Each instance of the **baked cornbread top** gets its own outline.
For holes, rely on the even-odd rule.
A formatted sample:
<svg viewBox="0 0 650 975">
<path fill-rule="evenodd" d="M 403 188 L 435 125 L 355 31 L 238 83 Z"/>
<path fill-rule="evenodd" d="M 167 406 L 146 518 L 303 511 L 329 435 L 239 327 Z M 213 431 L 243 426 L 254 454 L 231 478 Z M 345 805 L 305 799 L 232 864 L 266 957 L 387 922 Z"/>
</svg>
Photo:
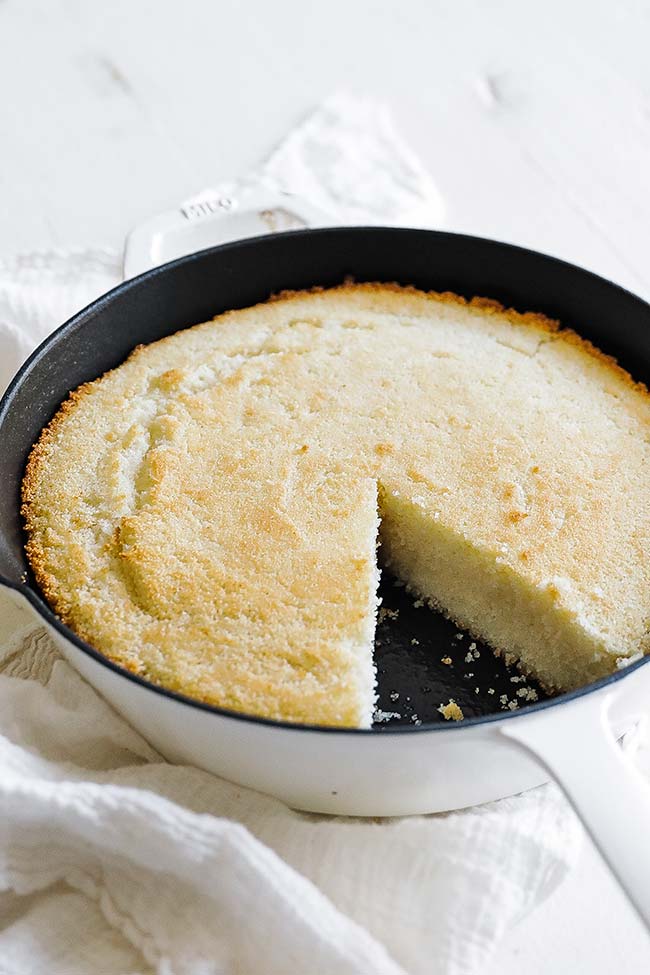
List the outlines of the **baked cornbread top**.
<svg viewBox="0 0 650 975">
<path fill-rule="evenodd" d="M 416 511 L 424 529 L 438 525 L 521 586 L 543 595 L 559 621 L 588 635 L 595 647 L 593 666 L 569 665 L 566 685 L 612 670 L 616 659 L 648 650 L 650 509 L 647 485 L 650 454 L 650 398 L 629 376 L 585 342 L 541 316 L 505 311 L 494 303 L 383 285 L 347 285 L 329 290 L 289 294 L 249 309 L 234 311 L 135 351 L 123 365 L 72 393 L 32 451 L 23 487 L 28 556 L 42 590 L 63 621 L 111 659 L 156 683 L 217 705 L 269 717 L 323 724 L 367 725 L 372 708 L 372 662 L 379 516 L 393 522 L 405 505 Z M 549 684 L 560 683 L 552 674 L 537 674 Z"/>
</svg>

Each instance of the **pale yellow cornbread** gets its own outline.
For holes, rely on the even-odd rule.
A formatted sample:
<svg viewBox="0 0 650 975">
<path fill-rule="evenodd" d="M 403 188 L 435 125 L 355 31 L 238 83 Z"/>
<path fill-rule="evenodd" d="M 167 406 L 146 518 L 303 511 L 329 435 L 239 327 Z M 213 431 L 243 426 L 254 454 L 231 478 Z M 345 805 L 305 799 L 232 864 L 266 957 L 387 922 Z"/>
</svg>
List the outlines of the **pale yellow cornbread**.
<svg viewBox="0 0 650 975">
<path fill-rule="evenodd" d="M 108 657 L 159 685 L 226 708 L 296 722 L 350 726 L 369 726 L 374 704 L 373 642 L 379 557 L 416 592 L 551 689 L 570 689 L 608 673 L 627 660 L 649 650 L 650 584 L 650 397 L 611 360 L 543 316 L 506 311 L 495 303 L 384 285 L 347 285 L 328 290 L 287 294 L 256 307 L 231 312 L 136 351 L 121 366 L 72 393 L 31 452 L 23 487 L 28 555 L 39 584 L 62 621 Z"/>
</svg>

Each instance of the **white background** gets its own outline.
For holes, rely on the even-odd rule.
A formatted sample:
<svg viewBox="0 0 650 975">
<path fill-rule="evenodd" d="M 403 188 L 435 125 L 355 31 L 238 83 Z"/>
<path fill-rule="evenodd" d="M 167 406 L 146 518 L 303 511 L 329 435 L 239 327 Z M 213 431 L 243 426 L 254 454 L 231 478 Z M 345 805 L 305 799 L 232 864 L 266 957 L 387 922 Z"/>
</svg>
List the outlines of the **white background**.
<svg viewBox="0 0 650 975">
<path fill-rule="evenodd" d="M 650 297 L 650 5 L 642 0 L 545 0 L 544 4 L 521 0 L 404 0 L 400 3 L 345 0 L 252 0 L 157 0 L 0 0 L 0 257 L 40 249 L 93 245 L 120 246 L 129 227 L 224 177 L 235 176 L 261 159 L 282 135 L 323 96 L 340 87 L 386 98 L 402 131 L 427 164 L 447 203 L 446 227 L 524 244 L 573 260 Z M 498 951 L 492 973 L 639 973 L 650 970 L 650 941 L 590 846 L 575 875 L 532 916 L 518 925 Z"/>
</svg>

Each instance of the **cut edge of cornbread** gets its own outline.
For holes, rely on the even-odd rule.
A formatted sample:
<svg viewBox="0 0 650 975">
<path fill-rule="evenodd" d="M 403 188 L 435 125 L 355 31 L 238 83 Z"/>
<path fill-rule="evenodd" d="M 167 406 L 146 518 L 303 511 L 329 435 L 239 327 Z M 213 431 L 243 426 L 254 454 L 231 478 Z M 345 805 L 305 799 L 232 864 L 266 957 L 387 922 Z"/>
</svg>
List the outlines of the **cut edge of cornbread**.
<svg viewBox="0 0 650 975">
<path fill-rule="evenodd" d="M 405 581 L 408 589 L 475 639 L 486 643 L 509 664 L 516 664 L 526 676 L 535 679 L 549 693 L 571 690 L 611 673 L 612 656 L 603 651 L 602 635 L 590 633 L 584 619 L 557 604 L 561 579 L 550 579 L 535 589 L 526 585 L 510 565 L 501 560 L 498 548 L 479 548 L 442 524 L 423 517 L 420 508 L 402 499 L 384 495 L 381 523 L 382 548 L 386 566 L 398 577 Z"/>
</svg>

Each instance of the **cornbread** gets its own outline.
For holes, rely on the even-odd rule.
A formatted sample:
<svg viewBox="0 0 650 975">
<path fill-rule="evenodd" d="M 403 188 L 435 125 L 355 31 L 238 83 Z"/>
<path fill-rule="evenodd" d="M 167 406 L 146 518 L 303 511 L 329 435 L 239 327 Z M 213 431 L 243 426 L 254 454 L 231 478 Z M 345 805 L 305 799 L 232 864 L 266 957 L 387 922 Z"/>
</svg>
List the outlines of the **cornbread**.
<svg viewBox="0 0 650 975">
<path fill-rule="evenodd" d="M 62 621 L 108 657 L 154 683 L 216 705 L 270 718 L 329 725 L 369 726 L 374 705 L 373 639 L 377 607 L 378 555 L 414 592 L 551 689 L 573 689 L 650 650 L 650 508 L 647 481 L 650 465 L 650 397 L 617 365 L 570 331 L 539 315 L 507 311 L 494 302 L 383 285 L 344 285 L 334 289 L 286 294 L 256 307 L 231 312 L 135 351 L 121 366 L 71 394 L 31 452 L 23 487 L 28 555 L 39 585 Z"/>
<path fill-rule="evenodd" d="M 443 716 L 445 720 L 462 721 L 464 717 L 463 711 L 453 699 L 450 699 L 448 703 L 440 706 L 438 710 Z"/>
</svg>

